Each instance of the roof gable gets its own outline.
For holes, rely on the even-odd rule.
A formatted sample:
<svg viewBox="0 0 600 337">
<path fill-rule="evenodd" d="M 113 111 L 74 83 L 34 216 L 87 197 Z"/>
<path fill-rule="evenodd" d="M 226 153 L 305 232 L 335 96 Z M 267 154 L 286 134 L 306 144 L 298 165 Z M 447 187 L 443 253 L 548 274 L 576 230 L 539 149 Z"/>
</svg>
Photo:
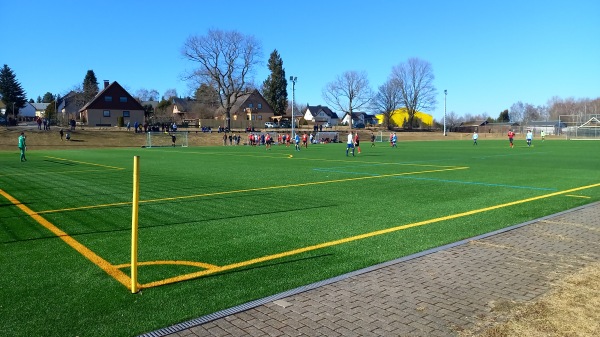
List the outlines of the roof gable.
<svg viewBox="0 0 600 337">
<path fill-rule="evenodd" d="M 231 110 L 232 113 L 238 112 L 243 112 L 247 108 L 251 108 L 253 109 L 258 108 L 258 104 L 262 104 L 262 110 L 265 112 L 270 112 L 275 113 L 271 107 L 264 97 L 260 93 L 257 89 L 244 93 L 238 97 L 233 106 Z M 249 106 L 251 103 L 252 107 Z"/>
<path fill-rule="evenodd" d="M 118 82 L 114 81 L 97 94 L 92 100 L 84 105 L 80 110 L 81 111 L 92 109 L 104 109 L 111 110 L 109 109 L 122 110 L 144 110 L 143 106 L 126 91 Z M 123 96 L 124 101 L 120 100 Z"/>
<path fill-rule="evenodd" d="M 332 118 L 337 118 L 337 114 L 333 112 L 326 106 L 316 105 L 318 106 L 307 106 L 307 108 L 306 108 L 310 114 L 314 117 L 318 116 L 322 111 L 325 115 L 326 115 Z"/>
</svg>

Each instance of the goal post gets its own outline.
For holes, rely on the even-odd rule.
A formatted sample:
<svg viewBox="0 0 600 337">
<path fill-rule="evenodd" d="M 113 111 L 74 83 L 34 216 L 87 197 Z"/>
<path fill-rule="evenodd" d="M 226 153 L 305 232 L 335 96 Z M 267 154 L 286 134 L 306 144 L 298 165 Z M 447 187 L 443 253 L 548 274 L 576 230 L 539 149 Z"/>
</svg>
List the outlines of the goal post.
<svg viewBox="0 0 600 337">
<path fill-rule="evenodd" d="M 600 140 L 600 115 L 593 114 L 591 115 L 561 115 L 559 118 L 559 124 L 561 132 L 565 135 L 567 140 Z"/>
<path fill-rule="evenodd" d="M 159 147 L 188 147 L 188 131 L 179 131 L 175 132 L 146 132 L 146 148 Z"/>
<path fill-rule="evenodd" d="M 386 135 L 384 135 L 383 131 L 379 131 L 375 136 L 375 142 L 387 142 L 389 139 L 390 138 Z"/>
</svg>

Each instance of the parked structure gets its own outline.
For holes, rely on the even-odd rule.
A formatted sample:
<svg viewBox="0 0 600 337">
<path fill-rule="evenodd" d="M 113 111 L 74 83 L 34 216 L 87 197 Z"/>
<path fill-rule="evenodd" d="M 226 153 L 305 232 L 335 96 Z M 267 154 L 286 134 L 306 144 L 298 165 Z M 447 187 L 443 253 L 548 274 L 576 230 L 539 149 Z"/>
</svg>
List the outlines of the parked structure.
<svg viewBox="0 0 600 337">
<path fill-rule="evenodd" d="M 128 121 L 132 125 L 136 122 L 140 124 L 145 124 L 144 107 L 135 99 L 116 81 L 109 84 L 109 81 L 105 80 L 103 90 L 98 93 L 91 101 L 86 103 L 79 111 L 81 115 L 81 121 L 84 125 L 93 126 L 117 126 L 119 121 L 119 117 L 122 117 L 125 125 Z"/>
</svg>

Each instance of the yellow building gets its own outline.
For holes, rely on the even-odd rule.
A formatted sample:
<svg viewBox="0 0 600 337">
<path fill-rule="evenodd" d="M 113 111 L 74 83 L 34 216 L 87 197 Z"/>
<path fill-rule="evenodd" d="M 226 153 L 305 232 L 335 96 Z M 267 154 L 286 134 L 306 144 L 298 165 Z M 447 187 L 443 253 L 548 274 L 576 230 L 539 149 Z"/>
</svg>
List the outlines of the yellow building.
<svg viewBox="0 0 600 337">
<path fill-rule="evenodd" d="M 402 127 L 405 121 L 408 121 L 409 117 L 406 108 L 401 108 L 394 111 L 392 115 L 392 122 L 397 126 Z M 415 112 L 415 118 L 418 118 L 422 122 L 422 126 L 429 127 L 433 126 L 433 118 L 431 115 L 421 112 Z M 384 120 L 384 114 L 379 114 L 375 116 L 379 124 L 383 124 Z"/>
</svg>

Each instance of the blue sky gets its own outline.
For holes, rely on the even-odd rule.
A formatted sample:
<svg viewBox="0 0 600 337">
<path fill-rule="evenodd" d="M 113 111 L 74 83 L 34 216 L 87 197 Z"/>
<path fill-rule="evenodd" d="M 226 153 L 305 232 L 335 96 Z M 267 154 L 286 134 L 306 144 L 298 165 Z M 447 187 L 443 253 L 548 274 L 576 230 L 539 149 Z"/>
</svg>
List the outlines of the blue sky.
<svg viewBox="0 0 600 337">
<path fill-rule="evenodd" d="M 441 121 L 444 111 L 444 89 L 448 90 L 446 111 L 461 114 L 487 114 L 494 117 L 518 101 L 544 106 L 551 97 L 598 98 L 600 92 L 600 0 L 545 1 L 406 1 L 402 0 L 290 1 L 210 1 L 192 0 L 152 1 L 0 0 L 3 36 L 0 51 L 0 63 L 11 67 L 30 99 L 48 92 L 63 94 L 82 82 L 88 69 L 94 70 L 100 84 L 104 80 L 117 81 L 132 93 L 142 88 L 158 90 L 161 95 L 168 89 L 175 88 L 181 97 L 191 93 L 181 75 L 196 65 L 183 59 L 180 52 L 184 42 L 190 35 L 205 35 L 208 29 L 236 30 L 256 37 L 263 45 L 263 66 L 257 69 L 254 82 L 261 83 L 269 74 L 266 63 L 274 48 L 280 53 L 287 76 L 298 76 L 295 99 L 302 104 L 323 105 L 322 89 L 344 71 L 366 71 L 373 90 L 385 82 L 394 66 L 414 56 L 432 63 L 438 95 L 437 108 L 428 112 Z"/>
</svg>

